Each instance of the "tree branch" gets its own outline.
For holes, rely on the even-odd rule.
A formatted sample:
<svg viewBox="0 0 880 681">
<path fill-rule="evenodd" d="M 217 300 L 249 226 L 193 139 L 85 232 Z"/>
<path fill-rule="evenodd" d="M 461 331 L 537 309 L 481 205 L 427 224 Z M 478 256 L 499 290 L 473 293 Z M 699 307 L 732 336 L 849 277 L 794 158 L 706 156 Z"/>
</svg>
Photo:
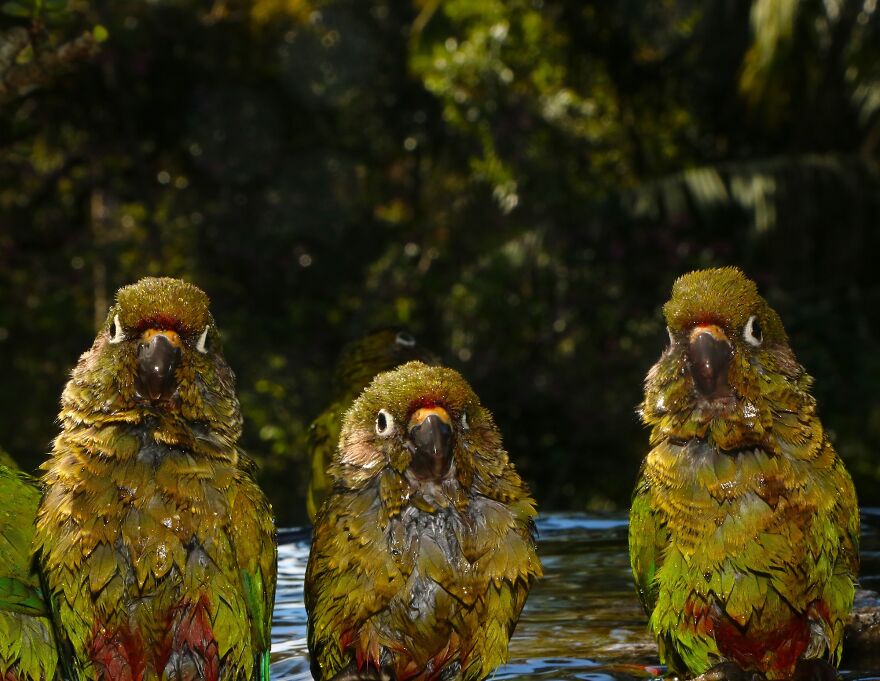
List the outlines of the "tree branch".
<svg viewBox="0 0 880 681">
<path fill-rule="evenodd" d="M 69 64 L 92 56 L 97 53 L 98 44 L 91 32 L 85 32 L 79 36 L 53 49 L 39 52 L 32 60 L 25 63 L 16 63 L 16 58 L 30 43 L 30 36 L 26 29 L 15 28 L 0 35 L 0 100 L 9 99 L 25 94 L 46 83 Z"/>
</svg>

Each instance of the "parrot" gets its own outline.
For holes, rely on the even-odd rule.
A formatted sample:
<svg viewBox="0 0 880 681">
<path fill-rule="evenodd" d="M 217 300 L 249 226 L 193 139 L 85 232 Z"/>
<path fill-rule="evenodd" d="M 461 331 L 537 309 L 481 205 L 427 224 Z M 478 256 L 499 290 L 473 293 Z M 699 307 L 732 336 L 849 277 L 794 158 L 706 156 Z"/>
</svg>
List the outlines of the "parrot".
<svg viewBox="0 0 880 681">
<path fill-rule="evenodd" d="M 43 495 L 37 511 L 35 544 L 67 678 L 77 681 L 234 680 L 269 679 L 270 626 L 276 579 L 277 546 L 272 508 L 254 480 L 255 466 L 237 444 L 243 425 L 232 372 L 222 355 L 221 342 L 205 293 L 192 284 L 166 277 L 149 277 L 120 289 L 93 346 L 81 356 L 62 394 L 59 434 L 54 441 L 51 456 L 42 466 Z"/>
<path fill-rule="evenodd" d="M 418 360 L 428 364 L 436 364 L 439 358 L 419 344 L 412 333 L 402 328 L 390 327 L 375 330 L 344 348 L 337 365 L 335 381 L 335 399 L 313 422 L 308 431 L 308 445 L 311 473 L 307 494 L 307 511 L 310 521 L 314 523 L 321 506 L 329 491 L 328 467 L 333 454 L 337 448 L 343 415 L 355 399 L 377 374 L 412 360 Z"/>
<path fill-rule="evenodd" d="M 339 447 L 328 470 L 334 485 L 315 526 L 305 579 L 304 598 L 308 619 L 308 646 L 314 680 L 477 681 L 485 678 L 507 658 L 508 645 L 530 589 L 543 572 L 536 550 L 536 504 L 504 450 L 497 425 L 463 377 L 453 369 L 412 361 L 376 377 L 344 415 Z"/>
<path fill-rule="evenodd" d="M 664 309 L 670 343 L 647 375 L 641 415 L 650 432 L 651 449 L 643 463 L 630 510 L 629 545 L 632 573 L 662 660 L 674 674 L 709 681 L 748 679 L 836 679 L 845 624 L 851 611 L 858 568 L 859 514 L 854 486 L 819 419 L 810 376 L 795 358 L 780 317 L 759 294 L 756 284 L 734 266 L 689 272 L 676 280 Z"/>
<path fill-rule="evenodd" d="M 41 586 L 33 551 L 33 543 L 36 515 L 41 493 L 36 481 L 19 471 L 0 464 L 0 530 L 0 655 L 0 680 L 5 681 L 51 681 L 58 678 L 58 652 L 49 610 Z"/>
</svg>

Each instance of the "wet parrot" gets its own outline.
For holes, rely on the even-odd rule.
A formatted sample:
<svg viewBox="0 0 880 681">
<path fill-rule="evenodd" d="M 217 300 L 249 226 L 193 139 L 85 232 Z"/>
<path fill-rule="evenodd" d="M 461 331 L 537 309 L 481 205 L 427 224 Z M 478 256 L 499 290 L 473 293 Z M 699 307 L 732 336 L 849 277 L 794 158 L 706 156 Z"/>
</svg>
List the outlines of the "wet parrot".
<svg viewBox="0 0 880 681">
<path fill-rule="evenodd" d="M 339 447 L 329 469 L 334 486 L 316 525 L 305 580 L 305 603 L 308 614 L 308 642 L 314 679 L 467 680 L 482 680 L 507 658 L 508 644 L 532 584 L 542 573 L 535 546 L 535 502 L 506 454 L 491 415 L 459 373 L 447 368 L 411 362 L 379 375 L 345 413 Z"/>
<path fill-rule="evenodd" d="M 57 678 L 58 656 L 49 611 L 42 591 L 33 553 L 33 542 L 37 508 L 40 498 L 40 491 L 33 479 L 0 463 L 0 680 L 5 681 L 51 681 Z"/>
<path fill-rule="evenodd" d="M 254 480 L 254 466 L 237 444 L 243 426 L 232 372 L 222 356 L 219 333 L 210 314 L 206 295 L 193 285 L 169 278 L 148 278 L 121 289 L 93 345 L 80 359 L 62 395 L 61 432 L 54 442 L 51 458 L 44 465 L 44 495 L 39 506 L 35 542 L 69 678 L 110 681 L 267 679 L 271 618 L 276 576 L 275 530 L 270 506 Z"/>
<path fill-rule="evenodd" d="M 664 308 L 670 343 L 647 375 L 642 413 L 652 447 L 643 464 L 631 508 L 629 542 L 633 574 L 662 658 L 674 673 L 704 679 L 836 679 L 845 623 L 852 606 L 858 563 L 859 518 L 854 486 L 820 421 L 810 389 L 813 380 L 795 358 L 779 316 L 759 294 L 755 284 L 734 267 L 691 272 L 678 279 Z"/>
<path fill-rule="evenodd" d="M 343 415 L 360 393 L 376 375 L 412 360 L 418 360 L 430 364 L 438 363 L 437 357 L 423 347 L 409 331 L 399 328 L 382 328 L 374 331 L 345 347 L 337 364 L 335 380 L 335 399 L 312 423 L 308 433 L 308 448 L 311 465 L 311 475 L 307 495 L 307 509 L 310 520 L 314 523 L 319 509 L 329 492 L 330 483 L 327 471 L 331 458 L 338 445 Z"/>
</svg>

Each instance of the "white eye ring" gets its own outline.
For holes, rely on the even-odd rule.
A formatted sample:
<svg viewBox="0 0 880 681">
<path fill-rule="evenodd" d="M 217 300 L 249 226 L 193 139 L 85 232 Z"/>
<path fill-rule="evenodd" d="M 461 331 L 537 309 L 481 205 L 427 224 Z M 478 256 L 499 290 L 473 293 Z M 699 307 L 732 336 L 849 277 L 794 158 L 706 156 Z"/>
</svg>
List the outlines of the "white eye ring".
<svg viewBox="0 0 880 681">
<path fill-rule="evenodd" d="M 206 345 L 206 341 L 209 328 L 209 325 L 206 325 L 196 344 L 196 350 L 203 354 L 207 352 Z"/>
<path fill-rule="evenodd" d="M 743 331 L 743 337 L 746 342 L 754 347 L 759 347 L 763 341 L 763 336 L 761 328 L 756 315 L 753 315 L 749 317 Z"/>
<path fill-rule="evenodd" d="M 113 327 L 107 341 L 112 344 L 120 343 L 126 339 L 119 319 L 118 313 L 114 316 Z"/>
<path fill-rule="evenodd" d="M 461 426 L 462 430 L 466 431 L 469 430 L 469 425 L 466 412 L 462 412 L 461 421 Z"/>
<path fill-rule="evenodd" d="M 386 409 L 381 409 L 377 415 L 375 425 L 376 433 L 381 437 L 389 437 L 394 431 L 394 420 L 390 413 Z"/>
<path fill-rule="evenodd" d="M 667 326 L 666 328 L 669 340 L 670 345 L 674 345 L 675 343 L 675 339 L 673 334 L 670 328 Z"/>
<path fill-rule="evenodd" d="M 397 344 L 406 347 L 411 347 L 415 346 L 416 342 L 415 337 L 411 334 L 405 331 L 401 331 L 396 335 L 395 342 Z"/>
</svg>

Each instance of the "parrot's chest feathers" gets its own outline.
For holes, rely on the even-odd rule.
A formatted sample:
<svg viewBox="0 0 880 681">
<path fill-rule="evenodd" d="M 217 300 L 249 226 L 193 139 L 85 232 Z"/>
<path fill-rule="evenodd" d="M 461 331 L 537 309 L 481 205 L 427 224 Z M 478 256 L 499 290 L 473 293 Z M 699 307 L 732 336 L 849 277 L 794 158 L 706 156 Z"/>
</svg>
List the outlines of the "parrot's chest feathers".
<svg viewBox="0 0 880 681">
<path fill-rule="evenodd" d="M 386 534 L 388 549 L 406 578 L 405 586 L 394 600 L 407 617 L 437 617 L 454 618 L 454 612 L 463 607 L 470 607 L 488 586 L 490 579 L 486 574 L 481 577 L 474 563 L 487 549 L 481 544 L 474 520 L 469 513 L 450 505 L 428 512 L 416 506 L 407 506 L 390 524 Z"/>
<path fill-rule="evenodd" d="M 140 431 L 128 430 L 116 434 L 117 450 L 126 456 L 109 457 L 102 451 L 80 451 L 81 466 L 59 466 L 58 474 L 67 484 L 67 501 L 74 524 L 70 529 L 79 535 L 80 546 L 87 563 L 101 552 L 94 550 L 101 545 L 114 547 L 120 554 L 120 567 L 127 564 L 130 571 L 137 574 L 144 566 L 157 580 L 175 572 L 174 566 L 181 568 L 205 545 L 215 545 L 229 526 L 231 488 L 234 483 L 234 467 L 225 459 L 208 457 L 184 447 L 163 443 L 161 434 L 144 429 Z M 143 584 L 143 575 L 138 574 L 137 582 Z"/>
<path fill-rule="evenodd" d="M 438 605 L 450 599 L 443 597 L 445 585 L 450 587 L 459 580 L 461 554 L 455 532 L 456 518 L 446 509 L 433 513 L 428 513 L 411 507 L 402 514 L 399 528 L 393 528 L 389 536 L 389 544 L 392 548 L 392 556 L 400 543 L 396 537 L 402 537 L 402 555 L 404 559 L 404 571 L 410 574 L 404 588 L 395 600 L 412 615 L 426 615 L 436 610 Z"/>
<path fill-rule="evenodd" d="M 461 550 L 458 539 L 463 530 L 461 519 L 456 511 L 448 507 L 429 512 L 414 506 L 410 506 L 403 510 L 400 516 L 392 522 L 387 535 L 388 545 L 392 555 L 400 555 L 403 559 L 401 565 L 405 572 L 417 571 L 421 573 L 421 577 L 426 577 L 427 567 L 430 562 L 445 562 L 448 567 L 448 578 L 455 578 L 455 568 L 462 559 Z"/>
<path fill-rule="evenodd" d="M 688 555 L 714 566 L 720 557 L 741 551 L 761 533 L 774 531 L 800 519 L 806 522 L 815 510 L 805 497 L 809 487 L 797 463 L 781 456 L 769 455 L 760 449 L 743 450 L 732 454 L 719 451 L 704 441 L 694 440 L 682 445 L 665 442 L 660 444 L 649 454 L 644 471 L 654 505 L 659 511 L 671 533 L 673 541 Z"/>
</svg>

